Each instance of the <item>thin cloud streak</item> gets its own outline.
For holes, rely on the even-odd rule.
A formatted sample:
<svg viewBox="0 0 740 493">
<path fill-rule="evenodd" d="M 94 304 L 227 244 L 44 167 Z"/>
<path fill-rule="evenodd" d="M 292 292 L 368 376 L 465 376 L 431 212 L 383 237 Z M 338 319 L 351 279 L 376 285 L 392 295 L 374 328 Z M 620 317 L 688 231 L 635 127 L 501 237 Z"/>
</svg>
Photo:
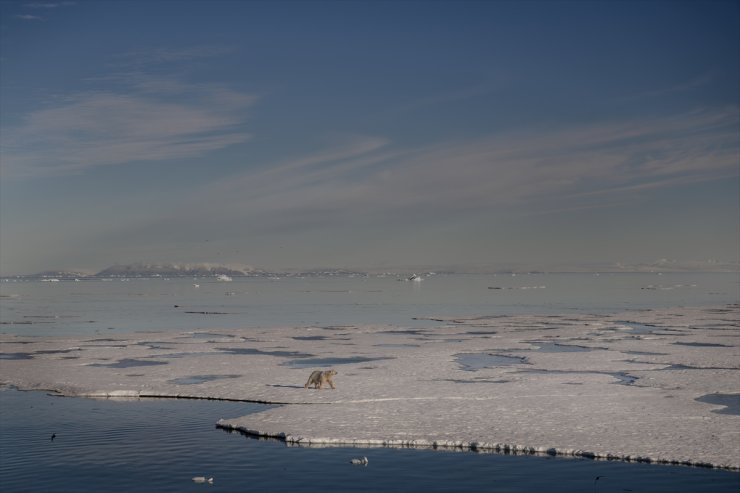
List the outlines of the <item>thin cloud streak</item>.
<svg viewBox="0 0 740 493">
<path fill-rule="evenodd" d="M 202 155 L 207 152 L 248 141 L 252 136 L 243 130 L 247 111 L 256 102 L 256 97 L 219 86 L 193 85 L 172 81 L 168 86 L 177 85 L 190 97 L 178 102 L 173 101 L 164 88 L 168 85 L 161 79 L 155 79 L 161 85 L 145 91 L 130 85 L 128 91 L 92 91 L 71 95 L 62 104 L 30 113 L 20 125 L 3 130 L 2 142 L 3 174 L 5 178 L 26 178 L 77 173 L 89 168 L 151 160 L 165 160 Z M 145 84 L 146 77 L 140 76 L 139 83 Z"/>
<path fill-rule="evenodd" d="M 71 1 L 65 1 L 61 2 L 44 2 L 46 3 L 37 2 L 29 3 L 22 5 L 27 8 L 38 9 L 54 9 L 60 7 L 64 7 L 73 6 L 77 5 L 77 2 Z"/>
<path fill-rule="evenodd" d="M 716 73 L 709 73 L 697 76 L 689 80 L 668 87 L 647 91 L 629 96 L 620 98 L 620 102 L 627 102 L 629 101 L 659 97 L 672 94 L 683 93 L 697 89 L 708 85 L 716 79 Z"/>
<path fill-rule="evenodd" d="M 735 134 L 738 116 L 721 111 L 685 115 L 642 122 L 604 123 L 558 131 L 546 131 L 508 135 L 497 135 L 471 143 L 467 142 L 424 152 L 392 172 L 408 192 L 426 196 L 425 191 L 432 190 L 449 195 L 450 199 L 487 203 L 515 203 L 546 195 L 558 195 L 582 190 L 605 189 L 633 182 L 670 180 L 677 175 L 688 174 L 701 178 L 719 169 L 732 169 L 736 163 L 737 149 Z"/>
<path fill-rule="evenodd" d="M 369 136 L 346 136 L 339 139 L 342 141 L 327 149 L 274 164 L 256 165 L 256 171 L 236 176 L 211 184 L 205 193 L 222 196 L 248 189 L 254 192 L 252 198 L 272 195 L 282 190 L 299 190 L 313 183 L 319 182 L 324 178 L 328 180 L 334 179 L 344 173 L 356 171 L 359 167 L 372 165 L 383 159 L 389 159 L 387 154 L 377 152 L 389 145 L 390 141 L 384 138 Z"/>
<path fill-rule="evenodd" d="M 708 174 L 704 176 L 695 175 L 683 176 L 662 179 L 658 181 L 639 183 L 635 184 L 592 191 L 588 191 L 573 195 L 573 197 L 591 197 L 610 194 L 629 194 L 646 191 L 685 186 L 705 182 L 738 179 L 739 172 L 728 169 L 725 173 L 720 172 Z"/>
<path fill-rule="evenodd" d="M 735 111 L 709 110 L 651 120 L 596 124 L 564 130 L 492 136 L 472 142 L 446 143 L 419 149 L 394 149 L 392 142 L 368 137 L 351 144 L 345 143 L 327 151 L 257 173 L 242 174 L 206 190 L 204 200 L 217 209 L 235 211 L 241 218 L 252 217 L 254 221 L 276 222 L 284 215 L 293 225 L 296 217 L 311 217 L 313 221 L 326 222 L 373 217 L 382 219 L 391 215 L 418 214 L 434 215 L 502 208 L 545 209 L 567 202 L 569 197 L 594 197 L 593 207 L 599 206 L 597 195 L 607 193 L 616 195 L 682 185 L 737 174 L 737 115 Z"/>
<path fill-rule="evenodd" d="M 182 63 L 193 63 L 200 60 L 204 61 L 230 54 L 234 51 L 232 47 L 224 45 L 201 45 L 178 49 L 167 47 L 160 47 L 147 50 L 129 52 L 118 55 L 109 65 L 112 68 L 122 70 L 145 70 L 150 68 L 166 66 L 175 66 L 182 67 Z"/>
</svg>

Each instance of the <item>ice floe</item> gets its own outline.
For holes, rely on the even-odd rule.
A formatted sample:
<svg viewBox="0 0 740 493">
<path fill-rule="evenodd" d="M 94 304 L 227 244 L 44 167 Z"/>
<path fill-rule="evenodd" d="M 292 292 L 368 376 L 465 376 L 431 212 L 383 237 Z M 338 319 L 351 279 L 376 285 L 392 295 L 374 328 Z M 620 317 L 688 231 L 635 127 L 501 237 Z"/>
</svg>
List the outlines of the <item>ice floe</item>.
<svg viewBox="0 0 740 493">
<path fill-rule="evenodd" d="M 282 439 L 290 445 L 333 446 L 344 445 L 422 447 L 530 454 L 537 453 L 740 469 L 740 419 L 736 404 L 740 389 L 740 308 L 735 306 L 646 310 L 609 315 L 571 314 L 567 315 L 436 317 L 441 326 L 420 329 L 380 325 L 315 327 L 249 328 L 234 330 L 136 333 L 108 338 L 47 338 L 0 335 L 0 383 L 26 389 L 54 390 L 65 395 L 116 398 L 171 397 L 217 399 L 284 404 L 253 415 L 218 420 L 218 427 Z M 337 390 L 308 393 L 302 386 L 312 371 L 342 365 L 334 381 Z"/>
<path fill-rule="evenodd" d="M 213 477 L 207 478 L 203 476 L 197 476 L 192 478 L 192 481 L 196 483 L 204 483 L 213 484 L 214 480 L 214 478 Z"/>
</svg>

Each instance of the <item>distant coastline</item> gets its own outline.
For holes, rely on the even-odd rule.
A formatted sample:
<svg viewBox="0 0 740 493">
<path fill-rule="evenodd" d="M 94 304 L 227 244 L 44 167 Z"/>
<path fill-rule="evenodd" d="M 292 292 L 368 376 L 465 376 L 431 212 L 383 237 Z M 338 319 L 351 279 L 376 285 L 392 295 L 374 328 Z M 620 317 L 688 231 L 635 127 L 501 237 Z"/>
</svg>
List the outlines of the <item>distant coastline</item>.
<svg viewBox="0 0 740 493">
<path fill-rule="evenodd" d="M 27 274 L 0 275 L 1 279 L 41 280 L 45 279 L 76 280 L 107 278 L 136 278 L 215 277 L 219 276 L 242 277 L 292 277 L 397 276 L 404 276 L 417 273 L 425 275 L 446 274 L 522 274 L 577 273 L 609 274 L 618 273 L 674 273 L 678 272 L 733 273 L 740 273 L 740 262 L 731 262 L 711 260 L 697 261 L 682 261 L 661 259 L 654 262 L 633 264 L 619 263 L 559 264 L 546 267 L 515 263 L 494 265 L 480 264 L 469 264 L 438 266 L 429 265 L 368 267 L 354 268 L 344 267 L 288 268 L 269 269 L 240 264 L 201 263 L 145 263 L 115 264 L 99 271 L 73 270 L 48 270 Z"/>
</svg>

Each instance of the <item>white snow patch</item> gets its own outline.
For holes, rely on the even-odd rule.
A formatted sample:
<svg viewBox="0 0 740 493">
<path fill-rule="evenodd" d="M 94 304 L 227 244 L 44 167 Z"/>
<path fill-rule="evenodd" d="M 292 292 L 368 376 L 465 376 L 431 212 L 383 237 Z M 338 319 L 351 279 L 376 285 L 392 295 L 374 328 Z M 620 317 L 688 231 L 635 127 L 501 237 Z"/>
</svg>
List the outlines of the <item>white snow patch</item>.
<svg viewBox="0 0 740 493">
<path fill-rule="evenodd" d="M 218 339 L 192 337 L 192 333 L 148 333 L 117 337 L 114 348 L 106 341 L 72 338 L 28 338 L 0 334 L 0 383 L 26 389 L 55 390 L 65 395 L 134 399 L 152 397 L 207 398 L 287 404 L 244 417 L 217 421 L 219 426 L 257 435 L 280 438 L 293 445 L 330 446 L 342 445 L 424 447 L 530 454 L 537 453 L 740 469 L 740 415 L 714 412 L 724 406 L 695 400 L 705 394 L 740 394 L 740 365 L 737 357 L 740 344 L 740 312 L 737 305 L 711 308 L 681 308 L 606 315 L 480 317 L 439 319 L 443 325 L 436 329 L 408 329 L 384 326 L 347 327 L 340 331 L 318 327 L 220 330 Z M 527 358 L 524 364 L 486 367 L 472 371 L 461 368 L 455 356 L 464 353 L 502 354 Z M 302 388 L 312 369 L 336 368 L 336 390 Z M 315 368 L 298 368 L 283 364 L 297 353 L 311 355 L 323 364 Z M 577 345 L 590 351 L 542 352 L 532 341 Z M 153 360 L 167 363 L 154 366 L 114 365 L 121 360 Z M 624 330 L 625 322 L 657 327 L 645 334 Z M 74 358 L 60 358 L 58 351 L 75 347 Z M 226 375 L 230 378 L 197 380 L 197 375 Z M 27 358 L 12 358 L 21 351 Z"/>
</svg>

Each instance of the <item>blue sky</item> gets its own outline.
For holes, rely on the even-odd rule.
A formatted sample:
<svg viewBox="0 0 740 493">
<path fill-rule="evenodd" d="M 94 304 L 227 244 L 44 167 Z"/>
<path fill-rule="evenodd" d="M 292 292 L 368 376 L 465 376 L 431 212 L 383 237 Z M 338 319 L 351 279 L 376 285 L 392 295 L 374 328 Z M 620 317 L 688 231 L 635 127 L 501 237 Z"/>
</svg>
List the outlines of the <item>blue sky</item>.
<svg viewBox="0 0 740 493">
<path fill-rule="evenodd" d="M 0 269 L 4 275 L 52 269 L 100 269 L 115 263 L 144 262 L 241 263 L 264 267 L 367 267 L 466 264 L 552 266 L 597 263 L 642 263 L 659 259 L 739 261 L 740 241 L 740 11 L 738 2 L 594 2 L 434 1 L 368 2 L 108 1 L 0 1 Z"/>
</svg>

